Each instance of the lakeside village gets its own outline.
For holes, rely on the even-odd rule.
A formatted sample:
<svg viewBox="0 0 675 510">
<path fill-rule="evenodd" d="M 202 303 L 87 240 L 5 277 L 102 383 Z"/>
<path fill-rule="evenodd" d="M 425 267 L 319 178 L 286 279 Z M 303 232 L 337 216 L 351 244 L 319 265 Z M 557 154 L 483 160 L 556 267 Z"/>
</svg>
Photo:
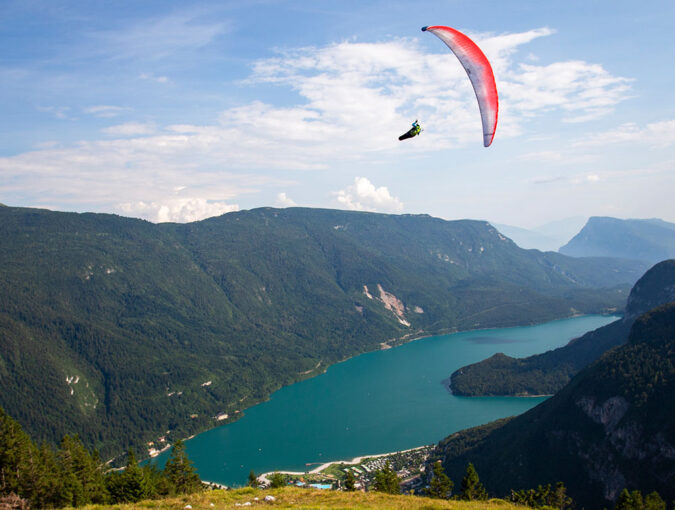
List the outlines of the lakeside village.
<svg viewBox="0 0 675 510">
<path fill-rule="evenodd" d="M 283 476 L 285 485 L 293 485 L 299 487 L 308 487 L 329 490 L 344 490 L 348 472 L 352 474 L 355 480 L 354 489 L 364 491 L 368 491 L 374 482 L 375 473 L 385 468 L 387 463 L 400 479 L 401 492 L 411 494 L 417 492 L 426 485 L 425 464 L 435 446 L 430 445 L 399 452 L 356 458 L 351 461 L 340 461 L 324 464 L 313 470 L 305 473 L 283 472 L 274 472 L 266 473 L 258 477 L 262 487 L 268 487 L 273 476 Z"/>
</svg>

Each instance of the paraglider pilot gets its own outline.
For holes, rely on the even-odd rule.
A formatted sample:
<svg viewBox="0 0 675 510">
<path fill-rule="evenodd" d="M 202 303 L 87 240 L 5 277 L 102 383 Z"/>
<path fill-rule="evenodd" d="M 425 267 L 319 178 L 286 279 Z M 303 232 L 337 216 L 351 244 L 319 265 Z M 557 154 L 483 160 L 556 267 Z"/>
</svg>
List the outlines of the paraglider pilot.
<svg viewBox="0 0 675 510">
<path fill-rule="evenodd" d="M 412 128 L 404 134 L 399 137 L 399 140 L 404 140 L 418 135 L 421 133 L 422 129 L 418 122 L 418 120 L 415 120 L 412 124 Z"/>
</svg>

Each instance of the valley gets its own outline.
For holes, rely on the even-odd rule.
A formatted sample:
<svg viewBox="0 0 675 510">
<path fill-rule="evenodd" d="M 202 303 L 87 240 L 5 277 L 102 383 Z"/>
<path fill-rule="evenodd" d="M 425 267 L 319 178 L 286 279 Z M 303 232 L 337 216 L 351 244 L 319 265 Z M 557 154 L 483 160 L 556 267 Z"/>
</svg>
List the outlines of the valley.
<svg viewBox="0 0 675 510">
<path fill-rule="evenodd" d="M 272 394 L 269 400 L 246 410 L 237 421 L 202 433 L 185 442 L 188 454 L 203 479 L 231 486 L 244 485 L 250 470 L 260 473 L 275 471 L 305 472 L 328 462 L 400 451 L 436 443 L 449 433 L 505 417 L 521 414 L 542 402 L 545 398 L 488 397 L 476 399 L 454 396 L 447 392 L 442 381 L 452 369 L 500 350 L 515 356 L 536 353 L 561 346 L 588 331 L 615 321 L 617 316 L 585 316 L 554 321 L 534 326 L 480 330 L 428 337 L 389 349 L 369 352 L 332 366 L 323 374 L 283 388 Z M 168 452 L 153 459 L 160 467 L 168 456 Z"/>
<path fill-rule="evenodd" d="M 283 386 L 302 380 L 333 364 L 380 347 L 381 343 L 447 332 L 538 323 L 582 313 L 602 313 L 623 308 L 629 287 L 643 273 L 643 263 L 610 259 L 580 259 L 521 249 L 485 222 L 464 220 L 450 222 L 424 215 L 395 215 L 299 208 L 242 211 L 188 224 L 156 224 L 112 215 L 62 213 L 36 209 L 5 207 L 0 208 L 0 265 L 0 328 L 4 339 L 0 348 L 0 375 L 4 389 L 0 401 L 36 440 L 57 443 L 63 435 L 76 433 L 108 459 L 118 457 L 130 447 L 145 452 L 147 444 L 163 437 L 169 443 L 230 421 Z"/>
</svg>

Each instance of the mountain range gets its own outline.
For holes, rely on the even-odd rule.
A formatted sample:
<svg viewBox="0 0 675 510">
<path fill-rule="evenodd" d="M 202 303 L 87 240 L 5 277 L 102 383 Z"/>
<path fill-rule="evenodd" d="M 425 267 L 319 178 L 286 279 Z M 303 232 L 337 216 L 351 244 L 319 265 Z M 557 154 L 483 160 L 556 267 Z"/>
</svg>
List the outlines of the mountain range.
<svg viewBox="0 0 675 510">
<path fill-rule="evenodd" d="M 608 217 L 591 217 L 582 230 L 565 245 L 560 248 L 559 252 L 566 255 L 577 257 L 604 257 L 608 256 L 639 260 L 652 264 L 675 257 L 675 224 L 658 219 L 629 219 L 625 220 Z"/>
<path fill-rule="evenodd" d="M 622 308 L 629 289 L 647 267 L 641 262 L 613 259 L 580 259 L 520 248 L 485 221 L 446 221 L 424 215 L 394 215 L 298 208 L 242 211 L 188 224 L 158 224 L 106 214 L 80 214 L 0 206 L 0 405 L 38 441 L 58 442 L 64 434 L 77 434 L 107 459 L 131 447 L 147 452 L 147 443 L 163 444 L 229 421 L 282 386 L 316 374 L 347 357 L 426 334 L 478 328 L 528 324 L 581 313 L 597 313 Z"/>
<path fill-rule="evenodd" d="M 589 508 L 610 507 L 624 488 L 641 490 L 644 494 L 656 490 L 667 502 L 675 498 L 675 358 L 675 301 L 641 314 L 632 322 L 627 342 L 610 350 L 575 376 L 554 396 L 522 415 L 456 433 L 440 442 L 435 457 L 441 459 L 449 475 L 458 480 L 469 461 L 473 463 L 485 485 L 497 494 L 504 494 L 510 490 L 563 481 L 579 506 Z M 672 278 L 664 280 L 664 273 L 672 272 L 673 260 L 651 269 L 633 291 L 632 313 L 657 302 L 672 291 Z"/>
<path fill-rule="evenodd" d="M 500 232 L 514 241 L 519 246 L 526 249 L 537 249 L 543 251 L 556 251 L 578 233 L 587 221 L 586 217 L 572 217 L 551 222 L 535 227 L 529 229 L 498 223 L 492 223 Z"/>
</svg>

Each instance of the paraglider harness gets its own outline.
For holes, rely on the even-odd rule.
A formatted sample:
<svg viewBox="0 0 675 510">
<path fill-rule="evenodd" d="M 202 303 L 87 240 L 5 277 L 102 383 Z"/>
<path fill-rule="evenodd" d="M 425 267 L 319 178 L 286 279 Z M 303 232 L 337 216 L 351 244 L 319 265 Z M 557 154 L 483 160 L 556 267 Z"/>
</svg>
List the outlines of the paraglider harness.
<svg viewBox="0 0 675 510">
<path fill-rule="evenodd" d="M 417 120 L 415 120 L 412 125 L 412 128 L 407 132 L 399 137 L 399 140 L 403 140 L 406 139 L 411 138 L 420 134 L 422 130 L 421 126 L 419 125 Z"/>
</svg>

